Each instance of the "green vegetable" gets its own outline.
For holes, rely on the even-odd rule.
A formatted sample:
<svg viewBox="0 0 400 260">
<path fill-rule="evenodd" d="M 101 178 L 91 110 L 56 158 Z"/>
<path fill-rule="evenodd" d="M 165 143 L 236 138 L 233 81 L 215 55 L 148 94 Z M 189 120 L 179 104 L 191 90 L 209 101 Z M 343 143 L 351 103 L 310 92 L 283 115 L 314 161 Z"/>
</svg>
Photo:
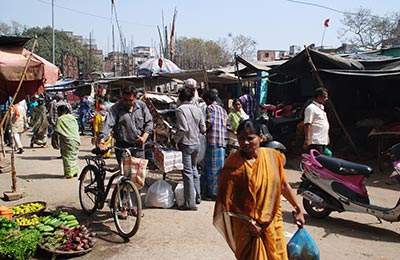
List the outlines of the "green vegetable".
<svg viewBox="0 0 400 260">
<path fill-rule="evenodd" d="M 21 231 L 17 230 L 13 230 L 6 234 L 0 234 L 0 258 L 9 258 L 19 260 L 27 259 L 32 257 L 36 253 L 36 249 L 38 244 L 42 239 L 42 235 L 38 230 L 34 229 L 26 229 Z"/>
</svg>

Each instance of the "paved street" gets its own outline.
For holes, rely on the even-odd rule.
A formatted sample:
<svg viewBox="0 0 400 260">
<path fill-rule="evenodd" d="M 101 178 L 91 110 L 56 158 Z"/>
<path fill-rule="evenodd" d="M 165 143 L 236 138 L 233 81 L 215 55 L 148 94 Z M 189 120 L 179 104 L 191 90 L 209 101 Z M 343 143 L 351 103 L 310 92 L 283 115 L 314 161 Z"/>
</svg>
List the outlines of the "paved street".
<svg viewBox="0 0 400 260">
<path fill-rule="evenodd" d="M 78 179 L 63 179 L 62 160 L 56 158 L 60 153 L 51 147 L 45 148 L 28 148 L 30 132 L 26 132 L 23 137 L 26 151 L 22 154 L 16 154 L 17 180 L 17 190 L 26 194 L 23 199 L 11 202 L 0 201 L 1 205 L 14 205 L 27 201 L 47 201 L 49 211 L 60 207 L 78 216 L 79 221 L 98 233 L 96 246 L 92 252 L 79 258 L 86 259 L 172 259 L 234 259 L 233 255 L 228 247 L 212 225 L 213 202 L 202 202 L 199 206 L 199 211 L 181 211 L 174 209 L 145 209 L 142 224 L 137 234 L 129 241 L 123 241 L 116 232 L 108 206 L 89 217 L 84 216 L 81 211 L 78 197 Z M 385 222 L 381 224 L 372 216 L 345 212 L 345 213 L 332 213 L 329 218 L 322 220 L 311 219 L 306 215 L 306 227 L 317 243 L 321 252 L 321 259 L 326 260 L 336 259 L 349 260 L 357 259 L 368 260 L 389 260 L 398 259 L 398 248 L 400 241 L 400 223 L 391 223 Z M 369 191 L 372 203 L 392 207 L 396 203 L 399 196 L 399 188 L 385 184 L 379 174 L 371 179 L 369 183 Z M 293 187 L 297 187 L 299 178 L 296 159 L 292 159 L 288 162 L 286 175 Z M 297 228 L 292 224 L 291 207 L 284 201 L 283 206 L 285 225 L 285 229 L 288 234 L 293 234 Z M 80 166 L 85 166 L 83 156 L 89 153 L 92 148 L 89 136 L 83 136 L 80 154 Z M 10 190 L 11 182 L 10 174 L 0 174 L 0 193 Z M 179 175 L 175 175 L 166 179 L 171 182 L 179 180 Z M 51 256 L 44 254 L 40 254 L 38 259 L 46 259 Z M 114 159 L 108 159 L 108 163 L 114 163 Z M 7 158 L 11 157 L 8 150 Z"/>
</svg>

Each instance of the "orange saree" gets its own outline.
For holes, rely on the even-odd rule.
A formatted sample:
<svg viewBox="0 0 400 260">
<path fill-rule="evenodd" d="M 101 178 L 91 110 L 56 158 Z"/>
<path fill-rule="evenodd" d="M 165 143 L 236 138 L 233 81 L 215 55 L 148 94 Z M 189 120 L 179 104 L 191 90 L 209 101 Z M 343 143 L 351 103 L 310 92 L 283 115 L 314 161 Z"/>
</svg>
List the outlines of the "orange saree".
<svg viewBox="0 0 400 260">
<path fill-rule="evenodd" d="M 287 260 L 286 243 L 283 228 L 283 222 L 281 208 L 281 191 L 282 183 L 285 177 L 283 167 L 284 156 L 275 150 L 267 148 L 261 148 L 258 157 L 254 163 L 249 162 L 241 155 L 239 151 L 232 154 L 228 157 L 222 170 L 220 176 L 216 201 L 214 211 L 213 224 L 223 236 L 235 254 L 237 259 L 272 260 Z M 256 221 L 262 228 L 262 233 L 258 236 L 251 236 L 249 229 L 250 221 Z"/>
</svg>

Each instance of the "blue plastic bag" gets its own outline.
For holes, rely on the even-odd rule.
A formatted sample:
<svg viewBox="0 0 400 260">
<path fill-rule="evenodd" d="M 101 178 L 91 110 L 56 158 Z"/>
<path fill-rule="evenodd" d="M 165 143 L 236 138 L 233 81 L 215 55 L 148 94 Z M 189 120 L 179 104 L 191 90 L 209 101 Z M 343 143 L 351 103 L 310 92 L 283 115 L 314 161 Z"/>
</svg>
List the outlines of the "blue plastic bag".
<svg viewBox="0 0 400 260">
<path fill-rule="evenodd" d="M 320 260 L 320 253 L 318 248 L 315 242 L 307 231 L 304 227 L 299 227 L 299 228 L 290 240 L 287 245 L 287 249 L 288 255 L 289 260 Z"/>
</svg>

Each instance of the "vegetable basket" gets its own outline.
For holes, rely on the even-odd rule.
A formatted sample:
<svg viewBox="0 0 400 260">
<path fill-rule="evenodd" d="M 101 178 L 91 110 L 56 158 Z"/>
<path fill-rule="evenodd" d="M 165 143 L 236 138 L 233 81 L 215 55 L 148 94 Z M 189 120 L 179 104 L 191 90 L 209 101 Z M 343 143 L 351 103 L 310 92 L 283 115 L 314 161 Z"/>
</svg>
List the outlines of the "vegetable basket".
<svg viewBox="0 0 400 260">
<path fill-rule="evenodd" d="M 46 209 L 47 205 L 47 203 L 43 201 L 35 201 L 31 202 L 26 202 L 12 207 L 13 213 L 13 219 L 23 216 L 29 216 L 34 214 L 38 214 L 42 212 Z"/>
<path fill-rule="evenodd" d="M 54 254 L 52 259 L 57 255 L 61 255 L 70 257 L 75 256 L 83 255 L 89 253 L 91 250 L 92 252 L 93 247 L 86 249 L 85 249 L 78 251 L 71 251 L 53 250 L 48 248 L 41 244 L 38 245 L 40 249 L 48 253 Z"/>
</svg>

